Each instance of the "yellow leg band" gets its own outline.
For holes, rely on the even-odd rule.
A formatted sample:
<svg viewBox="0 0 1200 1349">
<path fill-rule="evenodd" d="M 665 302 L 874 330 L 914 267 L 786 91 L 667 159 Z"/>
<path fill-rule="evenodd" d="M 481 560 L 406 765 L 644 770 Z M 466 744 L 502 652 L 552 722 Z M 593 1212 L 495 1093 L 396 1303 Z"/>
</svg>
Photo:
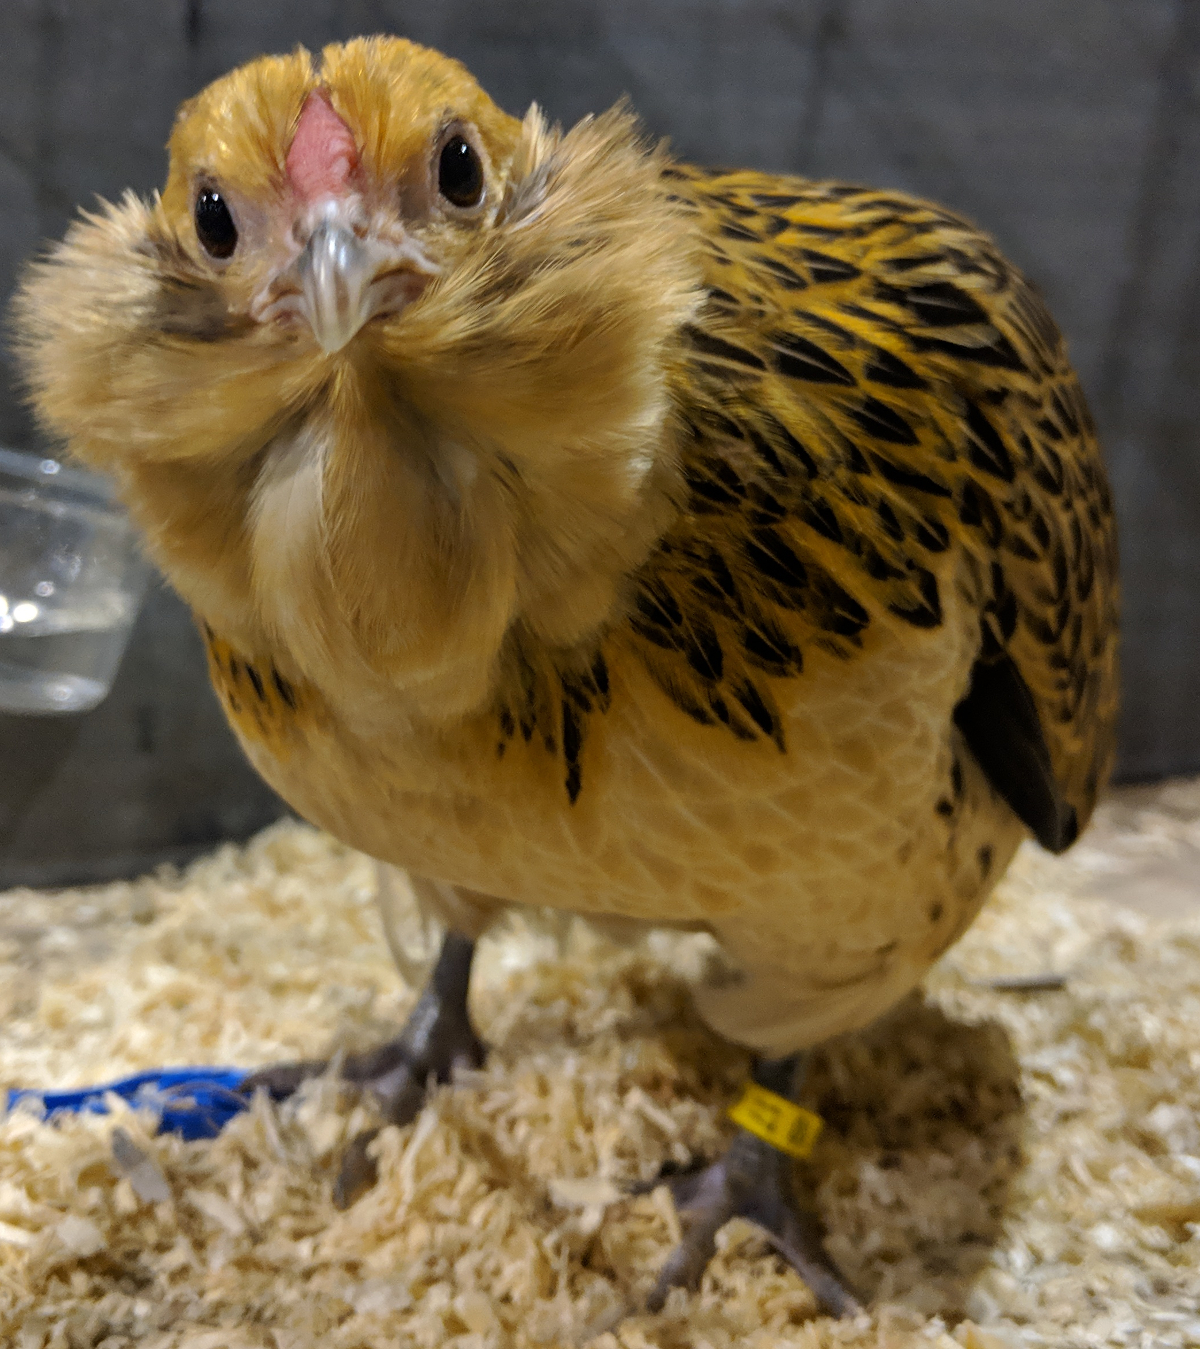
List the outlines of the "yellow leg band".
<svg viewBox="0 0 1200 1349">
<path fill-rule="evenodd" d="M 804 1158 L 810 1155 L 823 1124 L 820 1116 L 751 1081 L 746 1083 L 741 1096 L 728 1110 L 729 1117 L 738 1125 L 780 1151 L 798 1158 Z"/>
</svg>

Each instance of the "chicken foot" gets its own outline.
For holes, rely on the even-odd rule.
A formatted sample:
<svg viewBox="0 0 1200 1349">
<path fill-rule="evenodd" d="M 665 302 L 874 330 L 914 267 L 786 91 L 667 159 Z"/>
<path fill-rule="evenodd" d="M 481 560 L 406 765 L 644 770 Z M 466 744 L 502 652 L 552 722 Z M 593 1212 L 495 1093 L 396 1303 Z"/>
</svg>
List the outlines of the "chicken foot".
<svg viewBox="0 0 1200 1349">
<path fill-rule="evenodd" d="M 449 1081 L 456 1067 L 479 1067 L 485 1056 L 485 1048 L 472 1027 L 467 1009 L 467 996 L 475 943 L 469 938 L 451 932 L 446 936 L 429 981 L 398 1037 L 361 1054 L 348 1055 L 341 1064 L 341 1077 L 374 1093 L 387 1123 L 402 1125 L 412 1121 L 422 1105 L 430 1077 L 439 1082 Z M 376 1180 L 375 1164 L 366 1149 L 378 1132 L 377 1128 L 361 1133 L 348 1145 L 334 1189 L 335 1204 L 347 1208 Z M 269 1066 L 248 1077 L 239 1089 L 246 1094 L 262 1087 L 276 1100 L 290 1095 L 304 1081 L 327 1070 L 328 1061 L 310 1060 Z"/>
<path fill-rule="evenodd" d="M 672 1287 L 696 1287 L 714 1253 L 716 1233 L 733 1217 L 744 1217 L 762 1228 L 774 1250 L 793 1267 L 812 1290 L 824 1312 L 839 1317 L 860 1311 L 860 1301 L 848 1291 L 825 1251 L 820 1222 L 815 1212 L 798 1207 L 791 1182 L 792 1159 L 758 1137 L 740 1127 L 725 1153 L 711 1165 L 679 1174 L 661 1176 L 654 1184 L 666 1184 L 672 1191 L 683 1230 L 683 1239 L 669 1257 L 648 1299 L 649 1310 L 661 1310 Z M 760 1086 L 790 1098 L 806 1056 L 796 1055 L 780 1060 L 758 1060 L 751 1075 Z"/>
</svg>

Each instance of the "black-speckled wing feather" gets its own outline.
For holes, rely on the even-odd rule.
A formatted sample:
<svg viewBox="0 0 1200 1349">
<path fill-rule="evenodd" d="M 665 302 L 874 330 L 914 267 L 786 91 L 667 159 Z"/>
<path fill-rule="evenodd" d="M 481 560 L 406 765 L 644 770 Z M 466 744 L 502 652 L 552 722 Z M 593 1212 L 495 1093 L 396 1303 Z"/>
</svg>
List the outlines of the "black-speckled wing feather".
<svg viewBox="0 0 1200 1349">
<path fill-rule="evenodd" d="M 980 662 L 956 720 L 992 783 L 1047 847 L 1064 848 L 1086 821 L 1111 764 L 1116 710 L 1117 580 L 1111 503 L 1091 420 L 1057 331 L 1038 295 L 978 231 L 958 217 L 901 195 L 743 172 L 712 175 L 678 165 L 669 171 L 675 196 L 696 218 L 707 248 L 708 304 L 688 331 L 675 385 L 689 498 L 687 511 L 642 572 L 636 594 L 631 636 L 657 681 L 697 720 L 784 745 L 772 682 L 802 675 L 805 649 L 817 646 L 851 660 L 870 643 L 872 625 L 885 612 L 920 630 L 942 623 L 942 585 L 957 554 L 973 560 L 980 613 Z"/>
</svg>

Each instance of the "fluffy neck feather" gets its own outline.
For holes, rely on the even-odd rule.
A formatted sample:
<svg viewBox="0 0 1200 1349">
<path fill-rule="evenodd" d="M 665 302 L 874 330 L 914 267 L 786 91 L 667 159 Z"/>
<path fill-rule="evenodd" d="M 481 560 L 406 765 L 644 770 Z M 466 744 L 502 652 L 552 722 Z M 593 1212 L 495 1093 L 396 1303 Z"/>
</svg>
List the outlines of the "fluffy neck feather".
<svg viewBox="0 0 1200 1349">
<path fill-rule="evenodd" d="M 43 418 L 81 458 L 119 474 L 157 560 L 189 601 L 231 640 L 274 656 L 364 718 L 403 711 L 435 721 L 462 716 L 489 698 L 507 636 L 518 628 L 549 646 L 570 647 L 598 629 L 619 605 L 623 578 L 642 560 L 671 515 L 675 472 L 666 379 L 678 331 L 697 304 L 696 241 L 661 183 L 662 156 L 639 144 L 631 117 L 619 109 L 560 135 L 533 109 L 524 123 L 506 198 L 476 245 L 399 321 L 374 324 L 340 357 L 301 352 L 251 325 L 193 338 L 185 305 L 204 293 L 181 269 L 163 212 L 132 199 L 80 224 L 28 284 L 20 305 L 26 358 Z"/>
</svg>

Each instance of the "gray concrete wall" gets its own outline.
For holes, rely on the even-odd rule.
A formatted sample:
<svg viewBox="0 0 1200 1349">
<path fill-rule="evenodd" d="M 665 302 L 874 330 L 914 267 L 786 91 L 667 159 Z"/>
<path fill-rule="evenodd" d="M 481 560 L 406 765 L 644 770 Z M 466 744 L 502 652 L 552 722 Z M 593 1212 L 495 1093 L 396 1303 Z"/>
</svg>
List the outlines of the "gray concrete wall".
<svg viewBox="0 0 1200 1349">
<path fill-rule="evenodd" d="M 240 0 L 4 0 L 0 8 L 0 293 L 41 238 L 60 234 L 77 202 L 161 183 L 164 142 L 177 101 L 233 65 L 259 53 L 382 30 L 401 33 L 463 58 L 500 103 L 518 113 L 534 98 L 565 122 L 629 94 L 651 129 L 700 162 L 753 165 L 900 187 L 939 199 L 983 223 L 1042 287 L 1067 335 L 1105 436 L 1120 510 L 1126 585 L 1126 690 L 1121 772 L 1131 778 L 1200 769 L 1200 172 L 1200 5 L 1194 0 L 486 0 L 308 0 L 255 4 Z M 205 689 L 202 663 L 175 604 L 162 596 L 143 622 L 116 695 L 71 732 L 0 722 L 0 771 L 11 799 L 27 779 L 41 806 L 0 804 L 0 879 L 51 855 L 86 866 L 164 851 L 258 823 L 277 807 L 241 763 Z M 16 396 L 0 389 L 0 442 L 30 444 L 31 431 Z M 147 718 L 161 728 L 149 758 L 137 736 Z M 76 822 L 93 815 L 85 847 Z"/>
</svg>

